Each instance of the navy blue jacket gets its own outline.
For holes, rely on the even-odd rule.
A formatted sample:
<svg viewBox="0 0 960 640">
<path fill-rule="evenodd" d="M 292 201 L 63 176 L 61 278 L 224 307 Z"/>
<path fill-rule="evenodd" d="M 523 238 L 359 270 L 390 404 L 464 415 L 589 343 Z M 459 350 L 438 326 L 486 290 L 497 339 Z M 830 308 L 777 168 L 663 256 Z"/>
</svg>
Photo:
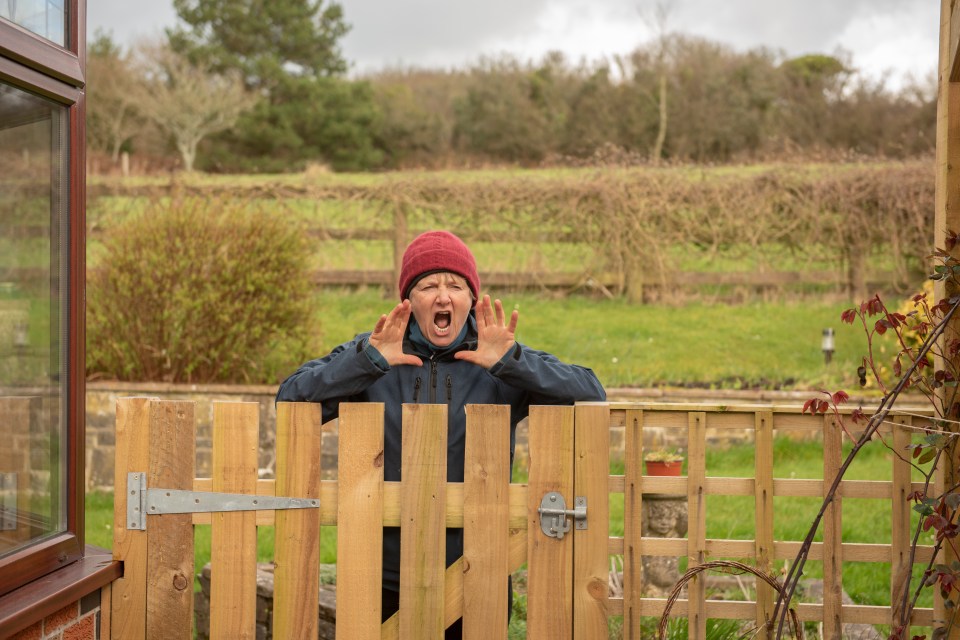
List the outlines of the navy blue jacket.
<svg viewBox="0 0 960 640">
<path fill-rule="evenodd" d="M 510 406 L 510 453 L 513 460 L 516 424 L 526 417 L 532 404 L 567 405 L 579 401 L 603 401 L 607 395 L 591 369 L 565 363 L 548 353 L 531 349 L 519 343 L 489 370 L 453 357 L 458 350 L 476 349 L 477 339 L 474 317 L 471 311 L 466 339 L 457 346 L 431 354 L 409 339 L 409 329 L 404 344 L 404 352 L 417 354 L 423 361 L 423 366 L 399 365 L 383 369 L 364 353 L 370 333 L 361 334 L 334 349 L 329 355 L 306 363 L 282 383 L 276 401 L 321 402 L 324 422 L 337 418 L 340 402 L 384 402 L 385 408 L 384 479 L 398 482 L 401 478 L 401 420 L 403 403 L 448 404 L 448 435 L 447 478 L 449 482 L 463 482 L 466 419 L 465 404 L 497 404 Z M 399 591 L 400 536 L 398 527 L 384 529 L 384 588 Z M 450 529 L 447 533 L 446 561 L 448 566 L 462 555 L 462 529 Z"/>
</svg>

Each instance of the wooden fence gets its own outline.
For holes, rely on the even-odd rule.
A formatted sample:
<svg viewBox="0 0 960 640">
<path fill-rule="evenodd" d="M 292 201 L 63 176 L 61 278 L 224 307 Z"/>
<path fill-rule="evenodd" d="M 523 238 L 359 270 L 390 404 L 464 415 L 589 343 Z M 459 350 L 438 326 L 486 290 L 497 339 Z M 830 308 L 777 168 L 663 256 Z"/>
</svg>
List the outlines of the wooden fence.
<svg viewBox="0 0 960 640">
<path fill-rule="evenodd" d="M 645 556 L 681 556 L 692 566 L 720 558 L 746 559 L 767 572 L 795 556 L 801 542 L 774 539 L 775 497 L 821 497 L 841 462 L 840 432 L 831 417 L 804 415 L 795 407 L 599 403 L 565 407 L 533 407 L 529 421 L 530 475 L 527 484 L 508 483 L 509 407 L 479 405 L 467 406 L 466 476 L 464 483 L 445 483 L 446 405 L 404 405 L 402 483 L 383 482 L 383 406 L 378 404 L 345 404 L 340 408 L 338 480 L 320 481 L 321 422 L 318 404 L 278 404 L 276 480 L 257 480 L 257 403 L 215 403 L 213 478 L 193 478 L 194 424 L 192 403 L 132 398 L 118 401 L 114 557 L 124 562 L 124 576 L 113 585 L 107 638 L 189 638 L 192 615 L 193 524 L 212 524 L 211 629 L 212 638 L 254 638 L 256 526 L 275 526 L 274 637 L 316 638 L 320 527 L 337 525 L 337 638 L 438 638 L 444 627 L 463 616 L 465 638 L 506 637 L 506 576 L 527 564 L 527 630 L 529 638 L 607 638 L 609 617 L 623 616 L 623 638 L 640 638 L 640 616 L 660 616 L 667 600 L 645 596 L 642 562 Z M 886 562 L 895 576 L 908 560 L 911 526 L 908 493 L 921 487 L 911 483 L 909 464 L 892 455 L 890 481 L 846 481 L 825 519 L 823 541 L 815 544 L 809 557 L 823 561 L 824 602 L 798 604 L 800 619 L 823 622 L 824 636 L 839 639 L 846 623 L 890 624 L 891 607 L 843 604 L 843 562 Z M 318 508 L 276 511 L 238 511 L 184 515 L 151 515 L 152 504 L 127 488 L 130 475 L 146 473 L 146 488 L 210 491 L 319 500 Z M 702 575 L 692 581 L 670 615 L 687 617 L 690 638 L 705 638 L 707 618 L 733 618 L 760 625 L 772 612 L 774 592 L 761 583 L 753 601 L 709 600 Z M 794 432 L 822 436 L 824 479 L 774 478 L 774 437 Z M 756 443 L 756 470 L 752 478 L 712 477 L 706 467 L 707 434 L 740 429 Z M 647 429 L 678 429 L 687 433 L 687 476 L 672 478 L 643 476 L 643 432 Z M 706 499 L 713 495 L 754 496 L 755 536 L 745 540 L 708 539 Z M 892 543 L 844 543 L 840 531 L 844 499 L 873 499 L 892 515 Z M 690 529 L 684 538 L 652 538 L 641 534 L 641 512 L 645 493 L 685 495 Z M 400 525 L 402 540 L 400 611 L 380 627 L 381 527 Z M 537 509 L 550 492 L 586 500 L 587 529 L 573 528 L 559 540 L 544 535 Z M 886 433 L 894 447 L 903 447 L 927 419 L 904 415 L 891 418 Z M 445 527 L 464 527 L 464 556 L 448 569 L 444 567 Z M 609 475 L 610 433 L 623 429 L 625 474 Z M 607 591 L 610 556 L 623 557 L 623 597 L 611 597 Z M 623 537 L 608 535 L 610 502 L 623 496 Z M 145 531 L 131 527 L 128 501 L 145 512 Z M 916 610 L 914 624 L 931 625 L 934 609 Z M 922 546 L 915 562 L 926 563 L 932 550 Z"/>
</svg>

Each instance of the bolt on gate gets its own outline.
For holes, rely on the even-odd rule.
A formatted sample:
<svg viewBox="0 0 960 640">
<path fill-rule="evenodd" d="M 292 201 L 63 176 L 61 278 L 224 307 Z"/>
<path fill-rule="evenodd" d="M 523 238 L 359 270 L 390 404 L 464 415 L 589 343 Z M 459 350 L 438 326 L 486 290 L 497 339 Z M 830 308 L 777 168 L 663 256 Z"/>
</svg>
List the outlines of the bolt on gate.
<svg viewBox="0 0 960 640">
<path fill-rule="evenodd" d="M 684 556 L 690 568 L 716 558 L 752 558 L 757 567 L 770 572 L 774 562 L 792 558 L 800 542 L 773 540 L 774 496 L 823 496 L 824 480 L 773 478 L 773 431 L 821 432 L 824 438 L 824 478 L 839 467 L 839 433 L 829 417 L 801 415 L 798 407 L 784 408 L 589 402 L 570 407 L 532 407 L 529 420 L 529 481 L 510 483 L 509 406 L 468 405 L 464 483 L 446 483 L 447 405 L 403 405 L 402 482 L 383 481 L 383 406 L 377 403 L 340 405 L 338 480 L 321 480 L 321 437 L 324 430 L 319 405 L 306 403 L 277 404 L 276 480 L 257 479 L 258 411 L 257 403 L 214 403 L 212 479 L 194 478 L 195 423 L 193 403 L 130 397 L 117 401 L 116 488 L 115 504 L 114 557 L 124 562 L 124 576 L 112 585 L 103 638 L 192 638 L 194 557 L 193 525 L 211 524 L 211 638 L 255 638 L 256 527 L 275 526 L 274 638 L 316 638 L 321 526 L 337 526 L 337 639 L 439 639 L 445 628 L 462 616 L 465 638 L 507 637 L 507 575 L 527 565 L 527 638 L 607 639 L 609 617 L 623 616 L 623 637 L 640 638 L 639 616 L 660 616 L 667 599 L 644 597 L 643 556 Z M 845 623 L 889 624 L 890 609 L 842 603 L 842 561 L 888 562 L 896 575 L 908 557 L 910 513 L 905 497 L 912 489 L 909 475 L 894 458 L 893 481 L 844 481 L 842 496 L 892 500 L 893 544 L 843 544 L 840 535 L 841 498 L 830 508 L 823 541 L 815 544 L 810 557 L 824 560 L 824 602 L 798 605 L 801 620 L 824 620 L 825 637 L 840 637 Z M 708 600 L 703 573 L 691 579 L 670 615 L 687 617 L 690 638 L 705 638 L 707 618 L 737 618 L 762 626 L 773 610 L 774 591 L 760 582 L 753 601 Z M 707 433 L 732 429 L 751 431 L 756 446 L 756 472 L 753 478 L 708 478 L 706 468 Z M 754 496 L 756 532 L 753 540 L 710 539 L 706 535 L 707 495 Z M 649 538 L 640 534 L 643 493 L 685 495 L 690 525 L 686 538 Z M 642 476 L 644 429 L 679 430 L 687 442 L 687 477 Z M 387 526 L 401 528 L 401 592 L 399 612 L 380 625 L 382 529 Z M 445 528 L 464 528 L 464 555 L 451 566 L 444 567 Z M 608 592 L 609 556 L 623 557 L 623 596 L 611 597 Z M 610 475 L 611 433 L 623 433 L 625 474 Z M 623 494 L 623 537 L 609 535 L 610 496 Z M 911 416 L 901 416 L 892 434 L 897 443 L 909 442 Z M 930 624 L 935 610 L 923 609 L 915 613 L 916 624 Z M 921 548 L 915 562 L 925 562 L 930 553 Z"/>
</svg>

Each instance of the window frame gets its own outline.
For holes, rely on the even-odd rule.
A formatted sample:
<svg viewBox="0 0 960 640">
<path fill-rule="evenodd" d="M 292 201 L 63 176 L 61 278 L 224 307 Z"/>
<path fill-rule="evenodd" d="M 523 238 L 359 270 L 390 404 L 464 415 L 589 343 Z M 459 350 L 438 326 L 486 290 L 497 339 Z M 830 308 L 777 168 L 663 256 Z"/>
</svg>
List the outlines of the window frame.
<svg viewBox="0 0 960 640">
<path fill-rule="evenodd" d="M 67 379 L 65 415 L 66 479 L 66 522 L 64 531 L 0 558 L 0 596 L 81 559 L 84 551 L 85 310 L 84 301 L 85 271 L 85 216 L 86 182 L 85 110 L 86 0 L 65 0 L 67 47 L 62 47 L 7 20 L 0 18 L 0 80 L 12 86 L 38 94 L 67 107 L 67 230 L 67 357 L 63 364 Z"/>
</svg>

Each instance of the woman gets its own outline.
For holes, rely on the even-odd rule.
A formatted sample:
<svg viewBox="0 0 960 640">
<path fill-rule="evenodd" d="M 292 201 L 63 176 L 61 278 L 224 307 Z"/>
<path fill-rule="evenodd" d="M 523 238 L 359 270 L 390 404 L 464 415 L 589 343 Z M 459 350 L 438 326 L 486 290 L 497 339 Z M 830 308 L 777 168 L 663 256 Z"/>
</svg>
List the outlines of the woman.
<svg viewBox="0 0 960 640">
<path fill-rule="evenodd" d="M 388 481 L 400 481 L 401 425 L 401 403 L 444 403 L 448 405 L 447 481 L 463 482 L 466 420 L 465 404 L 503 404 L 511 406 L 510 452 L 513 460 L 516 424 L 527 416 L 531 404 L 572 404 L 577 401 L 602 401 L 607 396 L 591 369 L 563 363 L 556 357 L 515 342 L 519 311 L 513 311 L 508 320 L 499 299 L 492 304 L 488 295 L 480 298 L 480 280 L 473 255 L 459 237 L 445 231 L 429 231 L 417 237 L 404 252 L 398 288 L 401 302 L 380 318 L 372 332 L 360 334 L 322 358 L 308 362 L 281 384 L 276 401 L 304 401 L 321 403 L 324 422 L 337 417 L 340 402 L 383 402 L 385 406 L 384 478 Z M 383 620 L 399 608 L 400 529 L 385 527 L 383 553 Z M 447 529 L 446 558 L 447 567 L 463 554 L 462 529 Z M 446 638 L 461 638 L 459 621 L 447 629 Z"/>
</svg>

